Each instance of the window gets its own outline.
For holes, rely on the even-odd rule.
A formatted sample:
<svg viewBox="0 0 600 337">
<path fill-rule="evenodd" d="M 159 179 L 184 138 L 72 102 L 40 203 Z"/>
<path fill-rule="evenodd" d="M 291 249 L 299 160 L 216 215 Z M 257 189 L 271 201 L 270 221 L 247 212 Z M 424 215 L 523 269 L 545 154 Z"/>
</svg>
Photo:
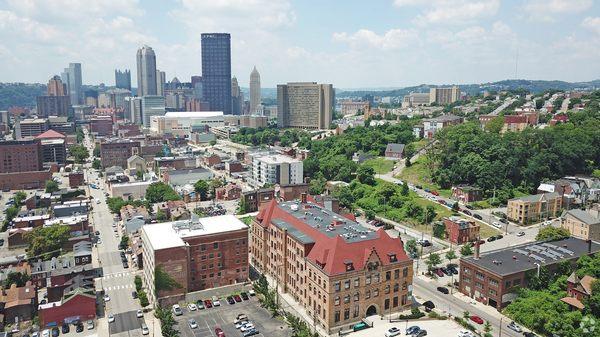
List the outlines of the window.
<svg viewBox="0 0 600 337">
<path fill-rule="evenodd" d="M 371 277 L 369 274 L 367 277 L 366 275 L 366 278 L 365 282 L 367 285 L 371 284 Z"/>
<path fill-rule="evenodd" d="M 345 282 L 344 280 L 344 289 L 349 289 L 350 287 L 350 280 L 346 280 Z"/>
<path fill-rule="evenodd" d="M 489 285 L 494 287 L 498 287 L 498 280 L 492 279 L 489 280 Z"/>
<path fill-rule="evenodd" d="M 334 320 L 335 322 L 339 322 L 340 320 L 340 311 L 335 311 L 334 316 Z"/>
<path fill-rule="evenodd" d="M 489 293 L 491 296 L 496 296 L 497 292 L 495 290 L 491 289 L 490 288 Z"/>
<path fill-rule="evenodd" d="M 360 283 L 360 279 L 358 278 L 357 277 L 354 281 L 354 287 L 359 287 Z"/>
<path fill-rule="evenodd" d="M 513 286 L 516 286 L 521 284 L 521 279 L 517 279 L 513 280 Z"/>
<path fill-rule="evenodd" d="M 334 304 L 337 305 L 341 304 L 340 303 L 340 297 L 338 296 L 336 296 L 334 300 Z"/>
<path fill-rule="evenodd" d="M 476 272 L 476 278 L 480 280 L 484 280 L 484 275 L 482 273 Z"/>
<path fill-rule="evenodd" d="M 468 283 L 470 283 L 471 279 L 468 277 L 463 276 L 463 282 Z"/>
<path fill-rule="evenodd" d="M 379 283 L 380 281 L 380 276 L 379 274 L 375 274 L 374 277 L 374 281 L 375 283 Z"/>
<path fill-rule="evenodd" d="M 354 301 L 359 301 L 359 293 L 358 292 L 354 294 Z"/>
<path fill-rule="evenodd" d="M 385 288 L 385 294 L 389 294 L 390 292 L 390 285 L 387 285 Z"/>
<path fill-rule="evenodd" d="M 393 298 L 393 303 L 392 305 L 394 308 L 398 306 L 398 298 L 397 296 Z"/>
<path fill-rule="evenodd" d="M 403 277 L 407 277 L 408 275 L 408 269 L 406 266 L 403 270 Z"/>
<path fill-rule="evenodd" d="M 344 320 L 348 320 L 350 317 L 350 309 L 348 308 L 347 307 L 344 311 Z"/>
<path fill-rule="evenodd" d="M 350 301 L 350 295 L 346 295 L 344 298 L 344 303 L 349 303 Z"/>
<path fill-rule="evenodd" d="M 505 288 L 510 288 L 511 284 L 511 281 L 506 281 L 505 284 Z"/>
<path fill-rule="evenodd" d="M 389 309 L 390 305 L 390 301 L 389 299 L 385 299 L 384 305 L 384 309 L 387 310 Z"/>
<path fill-rule="evenodd" d="M 353 317 L 355 318 L 359 316 L 359 306 L 358 305 L 354 306 L 354 308 Z"/>
<path fill-rule="evenodd" d="M 378 297 L 379 293 L 379 289 L 374 289 L 373 291 L 373 295 L 374 297 Z"/>
<path fill-rule="evenodd" d="M 475 284 L 476 288 L 483 289 L 483 284 L 479 282 L 476 282 Z"/>
<path fill-rule="evenodd" d="M 391 271 L 387 271 L 385 275 L 385 280 L 388 281 L 391 279 Z"/>
<path fill-rule="evenodd" d="M 334 290 L 337 292 L 341 291 L 340 290 L 340 282 L 335 282 L 334 285 Z"/>
<path fill-rule="evenodd" d="M 201 258 L 201 260 L 206 260 L 206 255 L 202 255 Z"/>
<path fill-rule="evenodd" d="M 399 285 L 397 282 L 394 286 L 393 290 L 394 292 L 398 292 L 399 290 Z"/>
<path fill-rule="evenodd" d="M 370 290 L 366 290 L 365 295 L 365 299 L 369 299 L 371 296 Z"/>
<path fill-rule="evenodd" d="M 218 249 L 219 248 L 219 244 L 220 243 L 217 242 L 213 243 L 213 247 L 214 249 Z"/>
<path fill-rule="evenodd" d="M 205 251 L 206 249 L 205 245 L 203 243 L 200 247 L 201 251 Z"/>
<path fill-rule="evenodd" d="M 407 282 L 403 282 L 402 289 L 402 290 L 406 290 L 407 288 Z"/>
<path fill-rule="evenodd" d="M 398 269 L 397 268 L 394 272 L 394 278 L 397 279 L 400 277 L 400 270 Z"/>
</svg>

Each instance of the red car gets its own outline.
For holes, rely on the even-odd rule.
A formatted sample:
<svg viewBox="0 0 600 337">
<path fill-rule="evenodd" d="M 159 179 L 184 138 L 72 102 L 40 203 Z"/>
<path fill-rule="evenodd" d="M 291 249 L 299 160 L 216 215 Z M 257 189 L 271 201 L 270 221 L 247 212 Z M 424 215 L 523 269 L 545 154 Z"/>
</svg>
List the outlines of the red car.
<svg viewBox="0 0 600 337">
<path fill-rule="evenodd" d="M 438 199 L 437 202 L 441 204 L 445 204 L 445 201 L 442 199 Z"/>
<path fill-rule="evenodd" d="M 240 296 L 238 295 L 234 295 L 233 297 L 236 302 L 242 302 L 242 300 Z"/>
<path fill-rule="evenodd" d="M 223 331 L 220 327 L 216 327 L 215 329 L 215 333 L 217 337 L 225 337 L 225 335 Z"/>
<path fill-rule="evenodd" d="M 206 308 L 210 308 L 214 305 L 212 305 L 212 301 L 210 300 L 204 300 L 204 304 Z"/>
<path fill-rule="evenodd" d="M 432 195 L 439 196 L 439 192 L 438 192 L 434 190 L 432 190 L 431 193 Z"/>
<path fill-rule="evenodd" d="M 476 323 L 479 324 L 483 324 L 484 322 L 482 318 L 478 316 L 474 315 L 472 316 L 470 316 L 470 320 L 471 320 Z"/>
<path fill-rule="evenodd" d="M 441 269 L 437 268 L 435 271 L 435 272 L 439 277 L 443 277 L 444 275 L 443 271 Z"/>
</svg>

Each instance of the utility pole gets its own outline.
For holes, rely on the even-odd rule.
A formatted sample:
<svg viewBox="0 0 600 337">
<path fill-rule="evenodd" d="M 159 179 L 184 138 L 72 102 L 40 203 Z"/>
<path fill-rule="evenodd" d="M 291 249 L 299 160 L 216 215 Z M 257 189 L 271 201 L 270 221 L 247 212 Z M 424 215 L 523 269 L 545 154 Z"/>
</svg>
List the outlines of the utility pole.
<svg viewBox="0 0 600 337">
<path fill-rule="evenodd" d="M 502 329 L 502 323 L 503 317 L 501 317 L 500 320 L 499 330 L 498 337 L 501 337 Z"/>
</svg>

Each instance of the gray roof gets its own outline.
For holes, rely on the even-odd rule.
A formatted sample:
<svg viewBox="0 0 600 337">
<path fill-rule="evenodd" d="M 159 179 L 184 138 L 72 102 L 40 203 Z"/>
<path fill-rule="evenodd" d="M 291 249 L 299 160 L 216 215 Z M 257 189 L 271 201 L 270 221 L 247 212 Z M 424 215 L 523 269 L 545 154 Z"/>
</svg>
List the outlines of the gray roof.
<svg viewBox="0 0 600 337">
<path fill-rule="evenodd" d="M 281 202 L 280 207 L 293 216 L 331 238 L 341 236 L 348 243 L 358 242 L 377 239 L 378 235 L 375 231 L 365 228 L 360 224 L 344 217 L 332 211 L 330 211 L 317 204 L 310 202 L 301 205 L 299 201 Z M 335 226 L 330 226 L 334 220 L 340 223 Z"/>
<path fill-rule="evenodd" d="M 565 215 L 570 215 L 585 223 L 586 224 L 591 225 L 596 224 L 600 224 L 600 219 L 593 216 L 589 213 L 583 210 L 579 209 L 573 209 L 566 212 Z"/>
<path fill-rule="evenodd" d="M 518 200 L 530 202 L 543 201 L 550 199 L 553 199 L 559 196 L 559 194 L 555 192 L 551 192 L 553 193 L 547 193 L 531 195 L 515 198 L 509 200 Z"/>
<path fill-rule="evenodd" d="M 88 241 L 82 241 L 75 243 L 73 246 L 73 250 L 74 256 L 82 256 L 91 255 L 92 253 L 92 243 Z"/>
<path fill-rule="evenodd" d="M 137 218 L 135 217 L 125 222 L 125 226 L 127 234 L 128 233 L 132 233 L 138 230 L 145 224 L 145 220 L 143 219 Z"/>
<path fill-rule="evenodd" d="M 315 243 L 314 239 L 308 235 L 302 232 L 297 229 L 292 225 L 284 221 L 277 219 L 276 219 L 272 221 L 272 224 L 281 229 L 283 229 L 287 230 L 288 235 L 292 236 L 294 238 L 303 244 L 306 244 Z"/>
<path fill-rule="evenodd" d="M 428 119 L 424 120 L 426 121 L 437 122 L 445 122 L 457 120 L 461 119 L 462 117 L 457 116 L 450 114 L 446 114 L 448 115 L 442 115 L 434 118 Z"/>
<path fill-rule="evenodd" d="M 584 240 L 572 237 L 560 240 L 543 242 L 541 241 L 527 243 L 484 253 L 483 252 L 478 260 L 473 256 L 461 258 L 461 262 L 467 262 L 498 276 L 511 275 L 520 272 L 537 269 L 536 262 L 542 266 L 552 265 L 564 261 L 577 259 L 582 256 L 596 253 L 600 251 L 600 244 L 596 242 L 591 242 L 591 249 L 588 253 L 588 243 Z"/>
<path fill-rule="evenodd" d="M 404 153 L 403 152 L 405 147 L 405 144 L 389 143 L 388 145 L 387 143 L 386 152 Z"/>
<path fill-rule="evenodd" d="M 170 184 L 174 186 L 181 186 L 189 183 L 192 184 L 196 183 L 199 180 L 209 180 L 213 178 L 213 173 L 209 170 L 202 168 L 198 168 L 194 169 L 185 169 L 168 171 L 169 179 Z"/>
</svg>

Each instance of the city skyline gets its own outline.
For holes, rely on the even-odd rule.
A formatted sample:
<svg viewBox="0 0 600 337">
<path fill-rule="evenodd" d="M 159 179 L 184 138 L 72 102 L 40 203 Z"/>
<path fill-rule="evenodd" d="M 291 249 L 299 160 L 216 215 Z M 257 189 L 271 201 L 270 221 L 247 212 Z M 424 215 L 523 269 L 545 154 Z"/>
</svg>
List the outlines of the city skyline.
<svg viewBox="0 0 600 337">
<path fill-rule="evenodd" d="M 183 80 L 202 73 L 200 58 L 200 33 L 225 32 L 232 35 L 232 76 L 245 77 L 255 64 L 261 71 L 263 87 L 273 88 L 278 84 L 290 81 L 315 81 L 333 83 L 339 88 L 400 87 L 424 83 L 447 84 L 479 83 L 514 78 L 575 81 L 593 80 L 600 72 L 600 61 L 594 56 L 600 54 L 600 4 L 591 0 L 554 0 L 547 2 L 528 0 L 513 2 L 494 0 L 436 0 L 432 1 L 400 0 L 371 3 L 369 11 L 378 14 L 378 20 L 365 20 L 361 2 L 326 3 L 316 12 L 313 2 L 259 1 L 242 4 L 232 0 L 215 3 L 184 1 L 174 3 L 126 1 L 89 2 L 67 6 L 59 3 L 31 2 L 25 3 L 8 0 L 0 3 L 0 16 L 5 24 L 0 27 L 0 60 L 6 67 L 0 82 L 45 82 L 70 62 L 82 63 L 84 84 L 113 83 L 113 69 L 135 69 L 134 52 L 144 44 L 152 46 L 158 55 L 157 68 L 166 72 L 168 80 L 176 76 Z M 75 20 L 82 15 L 93 19 Z"/>
</svg>

